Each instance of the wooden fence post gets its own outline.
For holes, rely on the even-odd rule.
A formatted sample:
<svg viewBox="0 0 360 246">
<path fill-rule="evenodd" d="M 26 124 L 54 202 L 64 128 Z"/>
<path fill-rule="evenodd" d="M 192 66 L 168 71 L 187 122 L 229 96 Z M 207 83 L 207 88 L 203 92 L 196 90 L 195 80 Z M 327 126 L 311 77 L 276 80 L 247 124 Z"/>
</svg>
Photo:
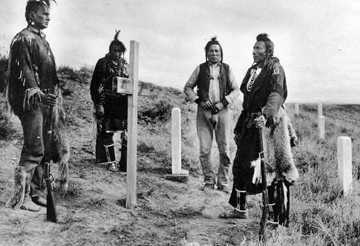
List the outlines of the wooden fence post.
<svg viewBox="0 0 360 246">
<path fill-rule="evenodd" d="M 345 196 L 349 195 L 352 189 L 352 145 L 350 137 L 344 136 L 339 136 L 337 139 L 337 152 L 338 168 L 338 172 L 339 180 L 343 190 L 344 196 Z"/>
<path fill-rule="evenodd" d="M 131 39 L 130 44 L 130 54 L 129 65 L 130 71 L 129 76 L 132 83 L 132 93 L 128 97 L 128 137 L 127 160 L 127 192 L 126 207 L 130 209 L 134 208 L 136 204 L 136 189 L 137 167 L 137 113 L 138 81 L 139 53 L 139 43 Z"/>
</svg>

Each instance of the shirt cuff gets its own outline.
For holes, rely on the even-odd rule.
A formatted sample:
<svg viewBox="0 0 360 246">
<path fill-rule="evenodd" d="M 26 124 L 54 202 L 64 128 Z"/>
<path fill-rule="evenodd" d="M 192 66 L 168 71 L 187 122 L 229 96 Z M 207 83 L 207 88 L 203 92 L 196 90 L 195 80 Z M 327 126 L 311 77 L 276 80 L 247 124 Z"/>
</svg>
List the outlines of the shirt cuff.
<svg viewBox="0 0 360 246">
<path fill-rule="evenodd" d="M 228 104 L 232 104 L 232 101 L 230 96 L 228 95 L 227 94 L 224 98 L 222 104 L 223 102 L 224 106 L 227 106 Z M 224 102 L 228 103 L 225 105 Z"/>
</svg>

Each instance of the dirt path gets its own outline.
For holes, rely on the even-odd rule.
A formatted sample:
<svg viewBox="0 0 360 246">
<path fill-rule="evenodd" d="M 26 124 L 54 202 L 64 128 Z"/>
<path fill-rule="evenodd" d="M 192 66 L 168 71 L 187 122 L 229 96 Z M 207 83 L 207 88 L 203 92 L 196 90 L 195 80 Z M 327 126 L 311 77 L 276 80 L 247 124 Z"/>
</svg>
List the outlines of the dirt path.
<svg viewBox="0 0 360 246">
<path fill-rule="evenodd" d="M 0 145 L 0 182 L 1 186 L 0 201 L 0 245 L 185 245 L 190 242 L 196 242 L 202 245 L 240 245 L 244 240 L 257 237 L 258 219 L 244 221 L 219 219 L 218 214 L 231 208 L 227 205 L 228 194 L 218 191 L 207 193 L 200 190 L 201 186 L 200 177 L 191 176 L 188 183 L 177 183 L 164 179 L 163 173 L 150 169 L 158 165 L 156 157 L 150 154 L 138 154 L 138 166 L 144 167 L 138 173 L 138 204 L 133 212 L 123 207 L 126 195 L 126 176 L 118 173 L 112 173 L 94 163 L 92 122 L 91 124 L 91 106 L 85 88 L 79 87 L 75 96 L 77 100 L 76 105 L 70 105 L 67 111 L 77 113 L 76 117 L 70 114 L 69 119 L 70 124 L 68 133 L 71 141 L 70 183 L 69 192 L 65 197 L 57 197 L 58 224 L 45 221 L 46 210 L 42 209 L 39 213 L 33 213 L 20 210 L 6 209 L 4 205 L 12 190 L 13 180 L 13 170 L 20 154 L 21 140 L 16 140 Z M 258 218 L 258 210 L 259 197 L 255 197 L 249 204 L 255 207 L 251 210 L 250 218 Z M 56 175 L 57 167 L 53 164 L 52 169 Z"/>
</svg>

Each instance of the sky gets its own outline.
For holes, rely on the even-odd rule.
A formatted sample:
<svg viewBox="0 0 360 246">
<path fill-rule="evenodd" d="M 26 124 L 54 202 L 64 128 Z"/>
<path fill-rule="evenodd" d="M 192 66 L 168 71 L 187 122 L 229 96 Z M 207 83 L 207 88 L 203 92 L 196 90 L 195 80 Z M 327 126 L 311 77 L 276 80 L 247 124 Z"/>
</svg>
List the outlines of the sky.
<svg viewBox="0 0 360 246">
<path fill-rule="evenodd" d="M 182 89 L 196 66 L 205 60 L 204 47 L 211 37 L 216 36 L 222 45 L 224 52 L 224 61 L 230 65 L 239 85 L 248 67 L 252 64 L 252 49 L 257 34 L 267 32 L 275 44 L 275 53 L 285 70 L 288 88 L 288 102 L 360 103 L 360 55 L 359 51 L 360 37 L 360 1 L 352 0 L 329 0 L 325 1 L 315 0 L 292 1 L 280 0 L 199 0 L 103 0 L 99 1 L 71 0 L 59 0 L 51 7 L 51 22 L 45 32 L 56 59 L 58 66 L 65 65 L 77 68 L 84 66 L 94 66 L 97 60 L 106 54 L 116 29 L 121 29 L 120 38 L 129 49 L 129 40 L 136 40 L 140 43 L 139 58 L 139 80 Z M 0 54 L 7 54 L 12 37 L 27 25 L 24 16 L 26 0 L 2 0 L 2 6 L 0 10 Z"/>
</svg>

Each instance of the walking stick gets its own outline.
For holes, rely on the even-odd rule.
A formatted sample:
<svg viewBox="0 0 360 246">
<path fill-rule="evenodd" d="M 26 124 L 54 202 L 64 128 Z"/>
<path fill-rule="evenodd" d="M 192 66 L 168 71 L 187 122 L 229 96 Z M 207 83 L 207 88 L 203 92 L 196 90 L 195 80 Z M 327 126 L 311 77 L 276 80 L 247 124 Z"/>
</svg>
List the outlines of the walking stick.
<svg viewBox="0 0 360 246">
<path fill-rule="evenodd" d="M 262 132 L 263 134 L 263 129 L 259 127 L 259 137 L 260 151 L 259 156 L 261 160 L 261 168 L 262 188 L 262 197 L 263 203 L 262 214 L 260 223 L 259 236 L 259 241 L 266 242 L 266 237 L 265 233 L 266 229 L 266 223 L 268 212 L 268 206 L 269 200 L 267 186 L 266 176 L 265 163 L 264 150 L 263 141 L 263 137 Z"/>
<path fill-rule="evenodd" d="M 52 191 L 52 185 L 53 177 L 50 172 L 50 163 L 52 158 L 51 153 L 52 155 L 52 149 L 51 151 L 52 146 L 53 132 L 53 106 L 48 106 L 48 109 L 49 113 L 47 118 L 44 123 L 45 123 L 46 134 L 45 139 L 45 152 L 43 161 L 45 166 L 45 179 L 47 191 L 47 221 L 50 221 L 56 223 L 57 221 L 57 217 L 55 200 Z M 48 91 L 44 92 L 48 94 Z"/>
</svg>

